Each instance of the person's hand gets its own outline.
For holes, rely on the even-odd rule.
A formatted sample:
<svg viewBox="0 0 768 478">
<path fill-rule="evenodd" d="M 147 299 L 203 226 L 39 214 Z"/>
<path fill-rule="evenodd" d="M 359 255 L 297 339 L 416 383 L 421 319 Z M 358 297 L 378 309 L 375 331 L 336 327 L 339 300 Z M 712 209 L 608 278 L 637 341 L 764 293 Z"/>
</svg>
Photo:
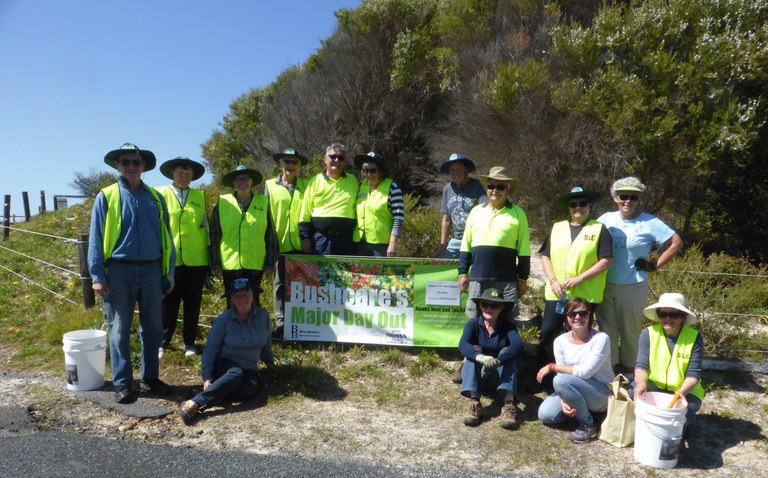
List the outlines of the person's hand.
<svg viewBox="0 0 768 478">
<path fill-rule="evenodd" d="M 500 361 L 496 358 L 487 355 L 481 354 L 476 355 L 476 361 L 486 367 L 492 370 L 500 366 Z"/>
<path fill-rule="evenodd" d="M 222 269 L 218 268 L 220 269 L 215 269 L 213 272 L 216 277 L 220 280 L 224 279 L 223 278 L 223 273 Z"/>
<path fill-rule="evenodd" d="M 518 281 L 517 284 L 517 291 L 518 299 L 524 296 L 526 293 L 528 289 L 528 285 L 526 281 Z"/>
<path fill-rule="evenodd" d="M 96 294 L 102 297 L 103 297 L 109 294 L 110 290 L 109 285 L 106 283 L 96 283 L 96 282 L 92 284 L 92 288 Z"/>
<path fill-rule="evenodd" d="M 541 384 L 543 379 L 548 373 L 549 375 L 549 369 L 548 365 L 545 365 L 538 371 L 537 376 L 537 381 Z"/>
<path fill-rule="evenodd" d="M 571 289 L 575 287 L 582 282 L 581 276 L 576 276 L 578 277 L 568 278 L 564 281 L 562 288 L 566 290 Z"/>
<path fill-rule="evenodd" d="M 447 245 L 439 245 L 435 251 L 432 256 L 432 258 L 443 258 L 445 252 L 446 246 Z"/>
<path fill-rule="evenodd" d="M 462 275 L 458 277 L 458 282 L 459 290 L 462 294 L 463 293 L 468 291 L 469 284 L 469 280 L 467 275 Z"/>
<path fill-rule="evenodd" d="M 550 281 L 550 285 L 553 293 L 558 297 L 562 296 L 565 291 L 564 287 L 556 280 L 558 279 L 553 279 Z"/>
<path fill-rule="evenodd" d="M 561 407 L 563 414 L 569 417 L 574 418 L 575 418 L 576 414 L 576 409 L 572 407 L 563 401 L 561 399 Z"/>
<path fill-rule="evenodd" d="M 387 249 L 386 256 L 389 257 L 395 257 L 395 244 L 389 244 Z"/>
<path fill-rule="evenodd" d="M 162 281 L 162 286 L 163 294 L 166 295 L 170 293 L 174 288 L 175 284 L 175 281 L 174 276 L 169 274 L 169 275 L 163 277 L 161 283 Z"/>
<path fill-rule="evenodd" d="M 635 261 L 635 270 L 642 271 L 653 272 L 657 270 L 657 265 L 655 260 L 648 261 L 644 258 L 640 258 Z"/>
<path fill-rule="evenodd" d="M 207 390 L 207 389 L 212 383 L 212 381 L 210 380 L 205 380 L 203 383 L 203 391 Z"/>
<path fill-rule="evenodd" d="M 641 399 L 645 399 L 646 394 L 647 390 L 647 382 L 643 381 L 639 381 L 641 382 L 636 382 L 635 385 L 633 399 L 636 400 L 639 398 Z"/>
</svg>

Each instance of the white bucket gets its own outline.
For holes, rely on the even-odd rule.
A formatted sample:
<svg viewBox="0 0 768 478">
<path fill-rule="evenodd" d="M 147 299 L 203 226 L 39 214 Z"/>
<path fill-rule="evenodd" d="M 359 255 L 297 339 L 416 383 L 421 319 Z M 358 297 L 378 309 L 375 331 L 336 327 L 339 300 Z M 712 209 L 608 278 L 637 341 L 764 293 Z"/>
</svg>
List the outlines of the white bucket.
<svg viewBox="0 0 768 478">
<path fill-rule="evenodd" d="M 105 369 L 107 333 L 102 330 L 79 330 L 63 334 L 63 348 L 65 355 L 65 360 L 67 387 L 69 390 L 80 391 L 94 390 L 102 387 L 105 382 Z"/>
<path fill-rule="evenodd" d="M 667 408 L 674 395 L 661 392 L 647 392 L 644 400 L 639 397 L 635 400 L 635 414 L 636 418 L 635 431 L 634 456 L 635 460 L 642 464 L 660 468 L 674 468 L 677 464 L 683 431 L 686 420 L 687 404 L 681 408 Z M 677 402 L 677 407 L 686 401 L 681 400 Z"/>
</svg>

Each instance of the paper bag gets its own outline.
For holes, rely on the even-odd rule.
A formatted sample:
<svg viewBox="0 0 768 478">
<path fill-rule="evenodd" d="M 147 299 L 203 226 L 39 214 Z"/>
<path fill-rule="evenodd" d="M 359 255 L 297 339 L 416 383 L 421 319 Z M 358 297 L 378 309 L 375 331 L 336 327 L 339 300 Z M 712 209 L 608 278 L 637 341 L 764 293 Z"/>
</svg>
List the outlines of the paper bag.
<svg viewBox="0 0 768 478">
<path fill-rule="evenodd" d="M 601 427 L 599 439 L 618 447 L 624 447 L 633 443 L 635 432 L 635 422 L 634 403 L 628 392 L 628 388 L 630 381 L 620 373 L 609 386 L 613 394 L 608 399 L 607 415 Z"/>
</svg>

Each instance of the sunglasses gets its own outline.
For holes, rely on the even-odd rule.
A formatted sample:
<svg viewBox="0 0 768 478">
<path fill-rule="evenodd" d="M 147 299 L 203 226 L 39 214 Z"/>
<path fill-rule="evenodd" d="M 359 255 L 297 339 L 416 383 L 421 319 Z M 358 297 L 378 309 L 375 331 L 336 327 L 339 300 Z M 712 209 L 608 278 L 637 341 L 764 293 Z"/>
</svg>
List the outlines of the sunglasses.
<svg viewBox="0 0 768 478">
<path fill-rule="evenodd" d="M 123 158 L 118 161 L 119 164 L 124 167 L 130 167 L 128 166 L 138 167 L 142 165 L 143 161 L 140 159 L 133 159 Z"/>
<path fill-rule="evenodd" d="M 363 173 L 368 174 L 368 173 L 372 174 L 376 174 L 378 171 L 378 169 L 376 168 L 363 168 Z"/>
<path fill-rule="evenodd" d="M 503 191 L 507 188 L 507 184 L 500 184 L 490 183 L 488 184 L 487 185 L 487 189 L 490 190 L 494 190 Z"/>
<path fill-rule="evenodd" d="M 637 195 L 623 194 L 619 194 L 618 198 L 622 201 L 631 201 L 636 202 L 639 200 L 639 196 Z"/>
<path fill-rule="evenodd" d="M 335 161 L 343 161 L 346 159 L 344 155 L 336 154 L 331 154 L 327 155 L 327 157 Z"/>
<path fill-rule="evenodd" d="M 580 310 L 576 311 L 571 311 L 567 313 L 567 316 L 572 319 L 577 317 L 585 318 L 589 316 L 589 311 L 585 310 Z"/>
<path fill-rule="evenodd" d="M 294 159 L 282 159 L 282 162 L 285 164 L 290 164 L 295 165 L 300 163 L 300 160 Z"/>
<path fill-rule="evenodd" d="M 681 318 L 684 314 L 681 312 L 677 311 L 673 312 L 657 311 L 657 317 L 660 319 L 666 318 L 675 319 Z"/>
<path fill-rule="evenodd" d="M 590 203 L 586 200 L 580 200 L 576 201 L 570 201 L 568 204 L 570 208 L 581 208 L 585 207 Z"/>
<path fill-rule="evenodd" d="M 482 308 L 495 310 L 501 307 L 501 304 L 492 302 L 481 301 L 480 303 L 480 307 Z"/>
</svg>

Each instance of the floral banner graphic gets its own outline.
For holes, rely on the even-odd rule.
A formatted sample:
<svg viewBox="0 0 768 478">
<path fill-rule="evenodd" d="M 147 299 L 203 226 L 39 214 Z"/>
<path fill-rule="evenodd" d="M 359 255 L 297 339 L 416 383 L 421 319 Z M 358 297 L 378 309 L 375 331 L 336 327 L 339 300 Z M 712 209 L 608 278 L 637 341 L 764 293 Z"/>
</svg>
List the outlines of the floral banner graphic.
<svg viewBox="0 0 768 478">
<path fill-rule="evenodd" d="M 430 259 L 381 259 L 339 256 L 290 255 L 286 257 L 285 338 L 289 340 L 432 347 L 456 347 L 467 319 L 463 312 L 466 296 L 459 293 L 457 283 L 457 264 L 456 260 Z"/>
</svg>

